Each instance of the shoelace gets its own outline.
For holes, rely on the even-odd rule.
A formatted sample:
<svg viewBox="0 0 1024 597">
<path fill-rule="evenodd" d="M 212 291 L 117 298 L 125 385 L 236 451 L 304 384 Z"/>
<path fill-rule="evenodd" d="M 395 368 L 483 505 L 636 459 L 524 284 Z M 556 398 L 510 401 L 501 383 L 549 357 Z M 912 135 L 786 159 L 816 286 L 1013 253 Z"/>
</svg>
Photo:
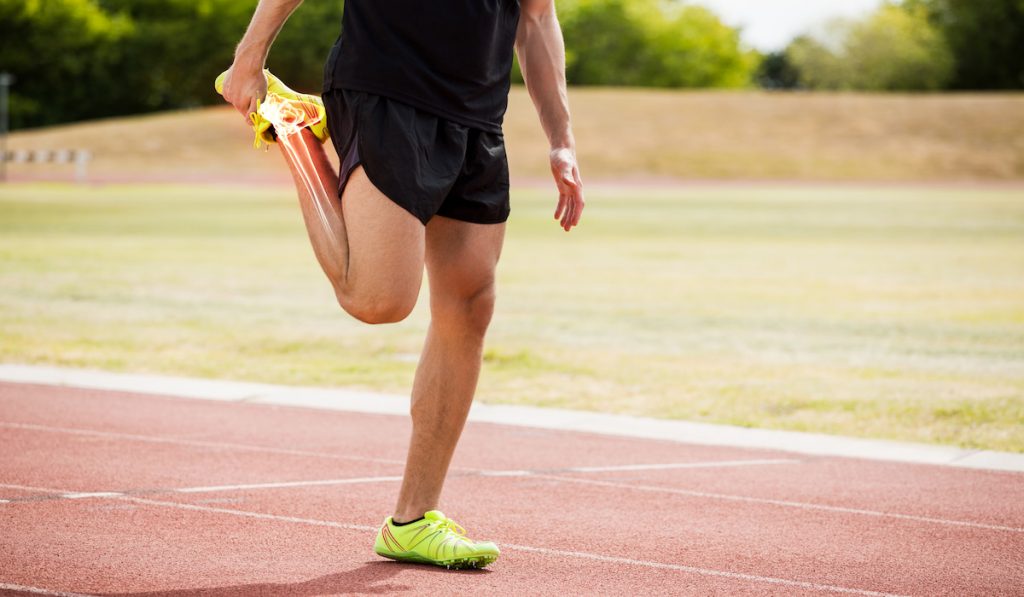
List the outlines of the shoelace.
<svg viewBox="0 0 1024 597">
<path fill-rule="evenodd" d="M 439 521 L 436 528 L 443 531 L 450 532 L 460 538 L 465 538 L 466 533 L 465 529 L 449 518 L 445 518 L 443 521 Z"/>
<path fill-rule="evenodd" d="M 250 120 L 252 123 L 255 137 L 253 145 L 256 149 L 260 148 L 262 140 L 261 136 L 260 125 L 264 120 L 260 113 L 260 108 L 261 102 L 257 97 L 255 111 L 249 115 Z"/>
</svg>

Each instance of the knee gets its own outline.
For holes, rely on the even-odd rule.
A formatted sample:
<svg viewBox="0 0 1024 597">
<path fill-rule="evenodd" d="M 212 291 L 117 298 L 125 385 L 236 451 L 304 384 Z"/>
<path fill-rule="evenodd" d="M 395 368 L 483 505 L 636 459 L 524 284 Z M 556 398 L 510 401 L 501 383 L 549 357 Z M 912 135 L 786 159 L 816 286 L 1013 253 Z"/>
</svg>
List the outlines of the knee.
<svg viewBox="0 0 1024 597">
<path fill-rule="evenodd" d="M 396 323 L 405 319 L 412 311 L 415 305 L 415 296 L 411 299 L 406 298 L 356 297 L 338 293 L 337 297 L 340 305 L 345 311 L 363 323 L 372 324 L 383 324 Z"/>
<path fill-rule="evenodd" d="M 434 322 L 457 328 L 462 333 L 466 333 L 483 337 L 490 323 L 494 312 L 496 296 L 494 285 L 490 283 L 472 292 L 446 297 L 435 301 L 432 311 Z"/>
</svg>

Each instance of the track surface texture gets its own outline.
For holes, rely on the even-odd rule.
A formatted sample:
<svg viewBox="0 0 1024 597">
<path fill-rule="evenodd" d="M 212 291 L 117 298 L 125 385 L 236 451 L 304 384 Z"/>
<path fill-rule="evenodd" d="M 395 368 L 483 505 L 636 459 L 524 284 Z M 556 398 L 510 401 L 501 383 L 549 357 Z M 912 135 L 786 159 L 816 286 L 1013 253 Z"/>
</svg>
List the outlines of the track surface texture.
<svg viewBox="0 0 1024 597">
<path fill-rule="evenodd" d="M 484 570 L 456 572 L 383 560 L 372 553 L 373 534 L 396 497 L 410 424 L 406 417 L 335 412 L 263 404 L 229 403 L 48 386 L 0 384 L 0 594 L 201 596 L 370 594 L 619 595 L 1024 595 L 1024 474 L 788 454 L 476 423 L 469 423 L 456 454 L 441 508 L 467 528 L 471 537 L 496 541 L 504 552 L 499 562 Z"/>
</svg>

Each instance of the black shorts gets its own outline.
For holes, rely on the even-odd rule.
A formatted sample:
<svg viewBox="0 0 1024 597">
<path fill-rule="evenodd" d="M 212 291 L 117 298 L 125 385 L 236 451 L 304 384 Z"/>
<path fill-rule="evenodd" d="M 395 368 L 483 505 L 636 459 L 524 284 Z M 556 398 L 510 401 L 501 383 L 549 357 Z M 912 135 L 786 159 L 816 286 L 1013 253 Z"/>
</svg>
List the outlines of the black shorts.
<svg viewBox="0 0 1024 597">
<path fill-rule="evenodd" d="M 390 199 L 419 219 L 424 225 L 435 215 L 481 224 L 505 223 L 509 215 L 509 178 L 507 158 L 502 134 L 473 128 L 444 119 L 387 97 L 356 91 L 338 89 L 323 94 L 331 137 L 341 159 L 339 197 L 352 171 L 360 164 L 371 182 Z"/>
</svg>

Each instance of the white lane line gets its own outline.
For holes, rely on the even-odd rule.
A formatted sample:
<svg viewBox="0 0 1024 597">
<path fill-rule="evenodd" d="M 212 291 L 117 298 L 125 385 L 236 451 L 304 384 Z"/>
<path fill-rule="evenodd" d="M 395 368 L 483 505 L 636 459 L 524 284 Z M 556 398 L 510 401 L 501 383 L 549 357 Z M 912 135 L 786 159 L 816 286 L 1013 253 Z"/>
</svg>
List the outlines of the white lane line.
<svg viewBox="0 0 1024 597">
<path fill-rule="evenodd" d="M 1024 533 L 1024 528 L 960 520 L 939 518 L 784 500 L 643 485 L 558 476 L 528 470 L 482 471 L 473 470 L 477 475 L 499 477 L 519 477 L 532 476 L 567 482 L 629 489 L 648 492 L 659 492 L 704 498 L 765 504 L 809 510 L 826 511 L 929 523 L 1017 533 Z M 366 477 L 362 478 L 304 481 L 242 485 L 228 485 L 171 489 L 166 491 L 180 493 L 196 493 L 238 490 L 401 481 L 401 477 Z M 701 468 L 721 466 L 798 463 L 799 460 L 777 459 L 773 460 L 719 461 L 638 465 L 625 465 L 617 467 L 576 467 L 568 470 L 575 472 L 603 472 L 676 468 Z M 236 446 L 263 451 L 276 452 L 280 449 L 231 444 Z M 59 494 L 69 494 L 61 497 L 79 497 L 77 493 L 54 490 L 44 490 Z M 81 493 L 80 497 L 107 497 L 107 492 L 99 492 L 95 495 Z M 30 487 L 0 484 L 0 487 L 34 490 Z M 44 427 L 33 425 L 0 423 L 0 426 Z M 108 435 L 108 432 L 98 432 L 82 430 L 69 431 Z M 131 436 L 163 442 L 165 438 L 152 438 L 148 436 Z M 318 456 L 332 456 L 319 453 L 311 453 Z M 10 503 L 10 500 L 0 500 L 0 503 Z M 167 440 L 173 443 L 180 440 Z M 119 436 L 128 434 L 110 434 Z"/>
<path fill-rule="evenodd" d="M 902 597 L 895 594 L 781 578 L 764 576 L 657 562 L 624 558 L 591 553 L 512 544 L 502 544 L 502 546 L 513 550 L 563 558 L 572 558 L 684 572 L 693 574 L 816 590 L 825 592 L 862 595 L 872 597 Z M 366 532 L 374 532 L 378 530 L 375 526 L 349 524 L 321 520 L 277 515 L 226 508 L 212 507 L 130 497 L 122 497 L 118 499 L 152 505 L 239 516 L 267 520 L 336 528 Z"/>
<path fill-rule="evenodd" d="M 78 499 L 93 498 L 116 497 L 124 495 L 122 492 L 75 492 L 73 493 L 66 493 L 59 496 L 65 499 Z"/>
<path fill-rule="evenodd" d="M 381 476 L 377 477 L 364 477 L 318 480 L 285 482 L 276 482 L 253 484 L 226 485 L 216 486 L 194 487 L 172 489 L 167 491 L 184 494 L 244 490 L 323 486 L 402 481 L 402 476 Z"/>
<path fill-rule="evenodd" d="M 0 582 L 0 590 L 9 591 L 15 591 L 36 594 L 58 597 L 92 597 L 91 595 L 73 592 L 59 591 L 52 590 L 36 587 L 7 583 Z"/>
<path fill-rule="evenodd" d="M 246 444 L 200 440 L 192 440 L 115 432 L 76 428 L 56 427 L 43 425 L 23 423 L 0 422 L 0 427 L 38 431 L 131 440 L 136 441 L 202 447 L 224 448 L 258 452 L 317 457 L 334 459 L 404 465 L 404 461 L 400 460 L 343 455 L 321 452 L 269 447 Z"/>
<path fill-rule="evenodd" d="M 503 471 L 499 470 L 490 471 L 486 470 L 478 471 L 478 476 L 493 477 L 522 477 L 537 474 L 535 471 L 525 470 L 507 470 Z"/>
<path fill-rule="evenodd" d="M 646 492 L 664 493 L 722 500 L 772 505 L 807 510 L 813 510 L 906 520 L 953 526 L 957 526 L 1018 533 L 1024 533 L 1024 528 L 998 525 L 968 521 L 930 517 L 829 505 L 730 494 L 726 494 L 665 487 L 633 484 L 540 474 L 535 476 L 542 478 L 558 481 L 609 487 Z"/>
<path fill-rule="evenodd" d="M 560 471 L 585 473 L 594 472 L 619 472 L 682 469 L 708 468 L 788 464 L 794 464 L 802 462 L 796 459 L 755 459 L 749 460 L 715 461 L 654 464 L 645 464 L 629 465 L 576 467 L 560 469 Z"/>
<path fill-rule="evenodd" d="M 45 488 L 34 486 L 29 486 L 5 483 L 0 483 L 0 488 L 4 488 L 36 492 L 59 494 L 72 493 L 72 492 L 65 490 Z"/>
<path fill-rule="evenodd" d="M 139 492 L 131 491 L 61 492 L 58 497 L 65 499 L 77 499 L 114 497 L 136 493 L 179 493 L 183 494 L 309 487 L 390 482 L 401 482 L 402 476 L 375 476 L 371 477 L 358 477 L 245 484 L 232 484 L 175 488 L 155 488 Z M 605 467 L 581 467 L 560 469 L 556 472 L 600 472 L 689 468 L 704 468 L 798 463 L 798 460 L 748 460 L 744 461 L 714 461 L 613 466 Z M 547 470 L 485 470 L 465 469 L 459 476 L 513 477 L 544 476 Z"/>
<path fill-rule="evenodd" d="M 374 476 L 317 480 L 278 482 L 191 487 L 162 490 L 167 492 L 180 493 L 196 493 L 306 487 L 389 482 L 400 482 L 403 476 Z M 687 468 L 712 468 L 717 466 L 730 467 L 735 466 L 797 463 L 797 460 L 749 460 L 745 461 L 717 461 L 640 465 L 631 465 L 604 467 L 582 467 L 562 470 L 576 472 L 598 472 Z M 518 470 L 503 470 L 490 471 L 465 469 L 470 471 L 457 476 L 519 477 L 534 476 L 544 476 L 544 471 Z M 152 490 L 156 493 L 161 490 Z"/>
<path fill-rule="evenodd" d="M 287 516 L 276 515 L 242 510 L 158 500 L 125 496 L 116 499 L 151 505 L 197 511 L 226 514 L 257 519 L 327 527 L 364 532 L 376 532 L 379 528 L 372 526 L 342 523 L 338 522 Z"/>
<path fill-rule="evenodd" d="M 803 581 L 711 569 L 618 557 L 585 552 L 560 550 L 504 543 L 500 546 L 520 551 L 563 557 L 571 557 L 596 561 L 686 572 L 704 576 L 710 576 L 808 589 L 825 592 L 862 595 L 874 597 L 904 597 L 897 594 Z"/>
<path fill-rule="evenodd" d="M 642 560 L 637 560 L 584 552 L 561 550 L 512 544 L 502 544 L 507 548 L 520 551 L 537 553 L 567 558 L 585 559 L 660 569 L 676 570 L 695 574 L 803 588 L 836 593 L 854 594 L 875 597 L 901 597 L 893 594 L 846 587 L 780 578 L 763 576 Z M 331 521 L 278 515 L 235 509 L 158 500 L 127 496 L 115 496 L 114 499 L 164 507 L 223 514 L 258 519 L 335 528 L 365 532 L 375 532 L 378 528 L 374 526 L 342 523 Z M 17 486 L 23 489 L 55 493 L 68 493 L 67 491 L 48 488 Z"/>
</svg>

